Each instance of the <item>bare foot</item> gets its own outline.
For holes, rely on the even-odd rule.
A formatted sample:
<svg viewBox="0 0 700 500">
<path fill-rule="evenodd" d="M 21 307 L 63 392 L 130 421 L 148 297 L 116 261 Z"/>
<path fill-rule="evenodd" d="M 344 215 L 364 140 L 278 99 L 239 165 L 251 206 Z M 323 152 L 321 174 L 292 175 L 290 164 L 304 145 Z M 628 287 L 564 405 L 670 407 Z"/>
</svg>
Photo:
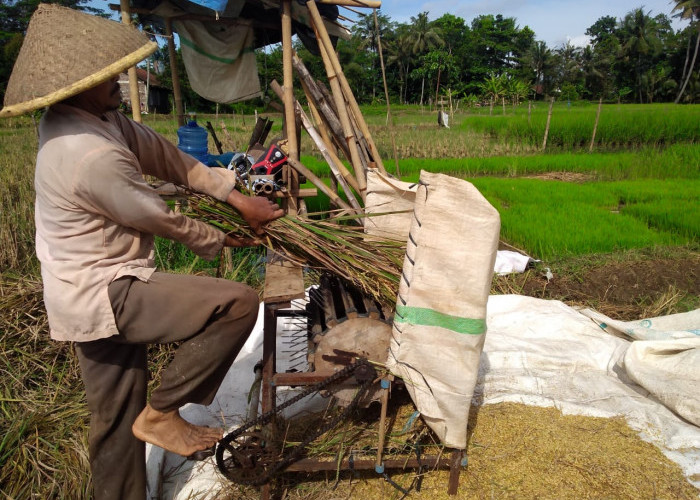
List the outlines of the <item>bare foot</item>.
<svg viewBox="0 0 700 500">
<path fill-rule="evenodd" d="M 137 418 L 132 426 L 132 432 L 138 439 L 158 446 L 164 449 L 183 456 L 189 456 L 195 452 L 209 448 L 222 438 L 224 430 L 213 428 L 193 425 L 182 418 L 177 410 L 169 412 L 161 412 L 147 405 Z"/>
</svg>

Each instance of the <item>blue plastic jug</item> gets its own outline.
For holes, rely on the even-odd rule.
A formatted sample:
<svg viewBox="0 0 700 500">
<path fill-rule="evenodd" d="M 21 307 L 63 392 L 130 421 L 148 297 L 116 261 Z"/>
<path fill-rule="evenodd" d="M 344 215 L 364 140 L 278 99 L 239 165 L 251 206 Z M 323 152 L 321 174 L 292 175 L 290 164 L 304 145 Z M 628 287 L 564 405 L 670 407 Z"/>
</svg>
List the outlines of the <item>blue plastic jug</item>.
<svg viewBox="0 0 700 500">
<path fill-rule="evenodd" d="M 208 164 L 209 160 L 208 145 L 208 133 L 206 129 L 198 125 L 196 120 L 192 119 L 185 125 L 180 127 L 177 132 L 178 136 L 178 148 L 182 151 L 189 154 L 204 164 Z"/>
</svg>

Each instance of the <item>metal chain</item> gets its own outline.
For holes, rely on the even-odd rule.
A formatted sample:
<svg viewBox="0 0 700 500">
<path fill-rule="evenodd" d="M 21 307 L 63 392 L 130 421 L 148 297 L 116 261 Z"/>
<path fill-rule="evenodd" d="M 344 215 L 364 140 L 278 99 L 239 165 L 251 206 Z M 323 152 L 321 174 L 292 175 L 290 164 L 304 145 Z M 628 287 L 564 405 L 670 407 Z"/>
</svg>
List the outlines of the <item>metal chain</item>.
<svg viewBox="0 0 700 500">
<path fill-rule="evenodd" d="M 274 416 L 306 397 L 350 376 L 360 367 L 367 366 L 373 369 L 372 365 L 364 358 L 359 358 L 357 362 L 344 368 L 318 383 L 310 386 L 296 396 L 280 405 L 276 409 L 270 410 L 256 418 L 243 424 L 235 430 L 225 436 L 219 441 L 216 452 L 216 460 L 218 468 L 227 478 L 240 484 L 258 486 L 268 483 L 274 476 L 279 474 L 292 463 L 300 458 L 306 447 L 314 440 L 335 426 L 344 419 L 356 408 L 365 392 L 373 382 L 373 377 L 369 377 L 361 384 L 357 393 L 349 405 L 335 418 L 330 420 L 296 446 L 283 458 L 264 474 L 256 478 L 244 479 L 237 477 L 229 471 L 224 455 L 225 450 L 236 438 L 245 433 L 248 429 L 269 423 Z"/>
</svg>

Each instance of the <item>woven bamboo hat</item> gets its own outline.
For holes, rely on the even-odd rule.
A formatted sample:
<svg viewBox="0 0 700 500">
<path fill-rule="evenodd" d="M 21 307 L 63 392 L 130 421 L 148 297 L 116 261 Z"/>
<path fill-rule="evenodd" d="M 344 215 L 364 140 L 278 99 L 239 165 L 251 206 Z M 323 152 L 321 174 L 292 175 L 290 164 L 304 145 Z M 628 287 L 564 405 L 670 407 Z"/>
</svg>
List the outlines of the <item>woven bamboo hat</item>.
<svg viewBox="0 0 700 500">
<path fill-rule="evenodd" d="M 157 49 L 157 44 L 134 27 L 53 4 L 40 4 L 30 20 L 25 38 L 7 85 L 3 108 L 0 112 L 0 117 L 10 117 L 51 105 L 102 83 L 144 59 Z"/>
</svg>

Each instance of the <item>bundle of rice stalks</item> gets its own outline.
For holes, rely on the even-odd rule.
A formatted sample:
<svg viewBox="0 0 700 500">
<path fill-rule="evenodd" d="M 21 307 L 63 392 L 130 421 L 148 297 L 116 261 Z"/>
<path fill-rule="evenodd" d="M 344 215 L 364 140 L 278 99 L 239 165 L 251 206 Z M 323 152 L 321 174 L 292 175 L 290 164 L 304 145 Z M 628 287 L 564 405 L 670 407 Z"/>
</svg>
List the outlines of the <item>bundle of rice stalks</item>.
<svg viewBox="0 0 700 500">
<path fill-rule="evenodd" d="M 324 219 L 314 219 L 285 216 L 266 225 L 263 245 L 300 265 L 317 270 L 329 272 L 350 282 L 388 309 L 394 309 L 405 250 L 405 243 L 398 241 L 365 234 L 361 226 L 342 224 L 360 216 L 354 215 Z M 189 197 L 189 216 L 205 221 L 234 237 L 256 237 L 249 226 L 236 210 L 226 203 L 204 195 L 192 193 Z"/>
</svg>

